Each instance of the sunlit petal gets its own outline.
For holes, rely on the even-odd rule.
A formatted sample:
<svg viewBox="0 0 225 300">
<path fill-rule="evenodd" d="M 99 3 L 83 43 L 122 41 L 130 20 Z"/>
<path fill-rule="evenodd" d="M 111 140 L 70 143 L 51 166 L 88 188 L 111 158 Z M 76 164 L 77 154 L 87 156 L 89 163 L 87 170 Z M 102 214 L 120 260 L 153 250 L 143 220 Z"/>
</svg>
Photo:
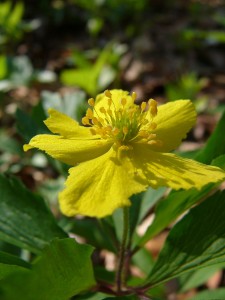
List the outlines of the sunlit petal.
<svg viewBox="0 0 225 300">
<path fill-rule="evenodd" d="M 34 137 L 31 140 L 28 145 L 24 145 L 24 150 L 26 151 L 32 148 L 37 148 L 44 151 L 51 156 L 61 161 L 70 165 L 74 165 L 80 162 L 93 159 L 94 158 L 100 156 L 109 150 L 112 145 L 109 141 L 103 140 L 98 140 L 76 139 L 70 139 L 55 135 L 42 134 Z"/>
<path fill-rule="evenodd" d="M 62 136 L 66 138 L 71 138 L 75 139 L 76 138 L 80 138 L 84 139 L 86 138 L 91 139 L 89 138 L 94 138 L 90 131 L 88 127 L 80 126 L 79 123 L 70 117 L 54 109 L 49 109 L 48 111 L 49 115 L 50 115 L 48 119 L 44 121 L 44 122 L 49 129 L 54 133 L 60 134 Z"/>
<path fill-rule="evenodd" d="M 137 171 L 140 175 L 141 178 L 145 177 L 149 184 L 151 186 L 155 188 L 161 186 L 168 186 L 174 189 L 189 189 L 193 187 L 199 189 L 205 185 L 212 182 L 217 182 L 221 181 L 225 179 L 225 172 L 219 168 L 202 164 L 190 159 L 182 158 L 176 155 L 169 153 L 162 153 L 150 151 L 145 145 L 133 148 L 133 162 L 137 169 Z"/>
<path fill-rule="evenodd" d="M 126 156 L 118 158 L 116 153 L 112 148 L 109 152 L 97 158 L 81 164 L 76 167 L 70 169 L 70 174 L 66 182 L 66 187 L 59 195 L 60 207 L 63 213 L 68 216 L 72 216 L 78 214 L 89 216 L 102 217 L 112 214 L 115 209 L 125 206 L 129 206 L 130 204 L 129 198 L 132 194 L 140 192 L 146 189 L 146 185 L 140 182 L 135 179 L 135 171 L 130 161 Z"/>
<path fill-rule="evenodd" d="M 181 142 L 186 136 L 189 130 L 192 128 L 196 121 L 196 112 L 194 106 L 190 100 L 179 100 L 163 104 L 165 105 L 158 106 L 158 113 L 154 120 L 157 125 L 157 129 L 153 131 L 156 133 L 158 140 L 162 141 L 162 145 L 160 147 L 152 145 L 152 150 L 157 151 L 164 152 L 168 152 L 173 150 L 179 146 Z"/>
</svg>

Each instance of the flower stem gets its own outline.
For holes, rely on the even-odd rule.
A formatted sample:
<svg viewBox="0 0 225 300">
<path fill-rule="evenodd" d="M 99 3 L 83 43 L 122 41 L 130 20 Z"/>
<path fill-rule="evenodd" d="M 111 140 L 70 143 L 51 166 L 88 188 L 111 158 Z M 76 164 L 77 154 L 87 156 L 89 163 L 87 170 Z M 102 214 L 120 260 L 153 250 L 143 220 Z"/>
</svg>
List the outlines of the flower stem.
<svg viewBox="0 0 225 300">
<path fill-rule="evenodd" d="M 122 240 L 119 251 L 118 262 L 118 266 L 116 276 L 116 283 L 117 291 L 118 293 L 122 291 L 123 286 L 125 285 L 126 277 L 125 261 L 127 249 L 127 245 L 129 232 L 129 209 L 128 207 L 124 207 L 123 210 L 123 233 Z"/>
</svg>

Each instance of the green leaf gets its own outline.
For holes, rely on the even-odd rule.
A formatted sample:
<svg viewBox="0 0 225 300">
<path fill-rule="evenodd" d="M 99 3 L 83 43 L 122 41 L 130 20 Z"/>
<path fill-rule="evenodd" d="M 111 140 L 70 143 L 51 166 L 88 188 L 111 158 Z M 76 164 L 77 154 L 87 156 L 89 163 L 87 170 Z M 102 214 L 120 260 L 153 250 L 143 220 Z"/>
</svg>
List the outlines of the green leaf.
<svg viewBox="0 0 225 300">
<path fill-rule="evenodd" d="M 221 192 L 218 192 L 193 209 L 179 222 L 173 227 L 157 260 L 148 278 L 148 284 L 153 285 L 161 283 L 190 271 L 194 271 L 204 267 L 206 267 L 221 263 L 224 263 L 225 257 L 225 204 L 224 199 L 225 195 L 225 191 Z"/>
<path fill-rule="evenodd" d="M 53 108 L 79 121 L 82 117 L 87 109 L 86 104 L 85 97 L 85 93 L 82 91 L 78 91 L 71 93 L 66 94 L 62 96 L 58 93 L 54 93 L 47 91 L 45 91 L 41 93 L 42 104 L 45 111 L 46 115 L 48 115 L 48 110 L 49 108 Z"/>
<path fill-rule="evenodd" d="M 21 156 L 24 154 L 21 144 L 18 143 L 15 139 L 11 138 L 7 132 L 2 130 L 0 132 L 0 150 L 8 153 L 15 154 Z"/>
<path fill-rule="evenodd" d="M 179 278 L 179 292 L 182 293 L 187 291 L 191 289 L 199 286 L 203 284 L 219 270 L 223 269 L 225 265 L 225 263 L 220 263 L 215 265 L 203 268 L 193 272 L 186 273 Z"/>
<path fill-rule="evenodd" d="M 138 241 L 138 246 L 143 245 L 153 237 L 162 231 L 168 225 L 194 204 L 202 199 L 207 196 L 207 194 L 211 191 L 215 184 L 209 184 L 200 191 L 193 189 L 187 191 L 183 191 L 172 192 L 168 195 L 166 199 L 159 203 L 156 209 L 155 213 L 155 217 L 152 224 L 148 228 L 142 238 Z"/>
<path fill-rule="evenodd" d="M 35 253 L 39 253 L 43 247 L 47 245 L 54 237 L 64 238 L 68 235 L 58 226 L 52 214 L 45 204 L 42 198 L 32 193 L 21 184 L 18 179 L 13 178 L 9 179 L 2 175 L 0 175 L 0 188 L 1 192 L 0 203 L 0 239 L 31 251 Z"/>
<path fill-rule="evenodd" d="M 225 299 L 225 288 L 217 288 L 219 289 L 211 290 L 207 290 L 199 293 L 195 296 L 191 298 L 188 299 L 191 300 L 221 300 Z"/>
<path fill-rule="evenodd" d="M 30 268 L 30 266 L 31 265 L 15 256 L 4 252 L 0 252 L 0 280 L 1 280 L 6 277 L 10 274 L 15 272 L 16 271 L 21 270 L 24 268 Z"/>
<path fill-rule="evenodd" d="M 91 256 L 93 249 L 91 246 L 78 244 L 74 239 L 65 239 L 59 240 L 57 239 L 52 242 L 34 262 L 31 270 L 27 270 L 19 271 L 11 275 L 3 281 L 0 286 L 0 290 L 2 294 L 1 299 L 6 300 L 13 300 L 17 299 L 30 300 L 47 300 L 51 299 L 58 300 L 67 300 L 71 297 L 89 288 L 95 284 L 90 256 Z"/>
<path fill-rule="evenodd" d="M 0 55 L 0 80 L 4 78 L 5 78 L 5 77 L 7 74 L 7 57 L 4 55 Z M 1 5 L 0 8 L 1 10 Z"/>
<path fill-rule="evenodd" d="M 114 245 L 110 234 L 107 230 L 110 230 L 104 222 L 104 221 L 100 219 L 101 220 L 90 218 L 86 218 L 84 219 L 74 219 L 71 223 L 72 227 L 70 231 L 86 239 L 88 243 L 99 249 L 106 249 L 112 252 L 116 252 L 117 250 Z"/>
<path fill-rule="evenodd" d="M 61 74 L 60 78 L 63 83 L 69 85 L 76 85 L 80 87 L 86 91 L 88 93 L 93 96 L 95 96 L 101 89 L 102 91 L 103 86 L 99 86 L 99 82 L 98 81 L 100 75 L 103 68 L 107 63 L 110 55 L 112 51 L 112 47 L 111 45 L 107 45 L 102 51 L 93 66 L 86 67 L 74 69 L 64 70 Z M 114 75 L 110 78 L 111 82 L 114 78 Z M 107 84 L 109 83 L 107 80 Z"/>
<path fill-rule="evenodd" d="M 196 159 L 198 161 L 208 164 L 210 164 L 212 160 L 221 155 L 225 154 L 225 141 L 224 137 L 225 125 L 225 112 L 224 112 L 213 133 L 208 140 L 204 148 L 197 154 Z"/>
</svg>

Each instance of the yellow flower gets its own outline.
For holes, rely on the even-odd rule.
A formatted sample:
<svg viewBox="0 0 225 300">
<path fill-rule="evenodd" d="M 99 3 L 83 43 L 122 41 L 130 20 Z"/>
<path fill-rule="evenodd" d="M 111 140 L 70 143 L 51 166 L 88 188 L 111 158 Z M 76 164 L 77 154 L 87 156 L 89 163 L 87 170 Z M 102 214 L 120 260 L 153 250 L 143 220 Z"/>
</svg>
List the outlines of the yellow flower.
<svg viewBox="0 0 225 300">
<path fill-rule="evenodd" d="M 208 166 L 189 159 L 182 158 L 169 152 L 177 147 L 195 122 L 196 114 L 193 104 L 188 100 L 179 100 L 157 107 L 156 101 L 152 99 L 139 105 L 134 104 L 136 96 L 134 92 L 131 96 L 123 90 L 108 90 L 103 94 L 98 95 L 95 101 L 89 98 L 90 107 L 81 122 L 86 126 L 81 126 L 71 118 L 53 109 L 49 110 L 50 117 L 44 122 L 55 135 L 43 134 L 33 137 L 28 145 L 24 145 L 25 152 L 31 148 L 39 148 L 55 158 L 73 166 L 69 171 L 69 176 L 66 182 L 66 187 L 59 195 L 60 206 L 63 213 L 68 216 L 79 214 L 89 216 L 102 217 L 112 214 L 115 209 L 130 205 L 129 197 L 144 190 L 149 186 L 156 188 L 160 186 L 167 186 L 177 190 L 181 188 L 188 189 L 194 187 L 198 189 L 211 182 L 222 181 L 225 177 L 225 172 L 216 167 Z"/>
</svg>

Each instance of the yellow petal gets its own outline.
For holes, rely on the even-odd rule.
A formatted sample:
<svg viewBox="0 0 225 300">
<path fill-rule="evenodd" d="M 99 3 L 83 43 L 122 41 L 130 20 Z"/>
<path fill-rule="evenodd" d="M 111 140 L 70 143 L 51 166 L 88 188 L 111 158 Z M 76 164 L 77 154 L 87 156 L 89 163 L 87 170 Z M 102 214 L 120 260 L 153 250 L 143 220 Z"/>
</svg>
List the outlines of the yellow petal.
<svg viewBox="0 0 225 300">
<path fill-rule="evenodd" d="M 133 104 L 133 102 L 132 98 L 127 91 L 119 90 L 110 90 L 110 92 L 112 96 L 112 101 L 111 110 L 114 111 L 115 109 L 117 110 L 122 107 L 121 101 L 122 99 L 126 99 L 126 101 L 125 108 L 126 106 L 128 107 Z M 104 113 L 103 115 L 101 111 L 100 113 L 100 108 L 103 107 L 106 109 L 108 109 L 108 97 L 106 97 L 104 93 L 100 94 L 96 97 L 95 107 L 95 110 L 99 115 L 104 117 Z"/>
<path fill-rule="evenodd" d="M 192 128 L 196 121 L 196 112 L 194 106 L 190 100 L 179 100 L 167 103 L 158 107 L 158 113 L 153 122 L 157 124 L 157 129 L 153 131 L 157 136 L 157 140 L 162 140 L 162 146 L 156 146 L 152 145 L 152 149 L 155 151 L 165 152 L 169 152 L 173 150 L 179 146 L 181 142 L 186 136 L 187 132 Z"/>
<path fill-rule="evenodd" d="M 80 126 L 75 120 L 64 114 L 58 111 L 53 109 L 49 109 L 48 112 L 51 116 L 46 120 L 44 122 L 51 132 L 59 134 L 64 137 L 69 138 L 94 138 L 90 131 L 88 127 Z"/>
<path fill-rule="evenodd" d="M 215 182 L 219 182 L 225 179 L 225 172 L 219 168 L 202 164 L 190 159 L 182 158 L 176 155 L 169 153 L 162 153 L 150 151 L 149 148 L 143 145 L 138 145 L 134 150 L 134 163 L 139 173 L 141 178 L 145 178 L 149 185 L 155 188 L 161 186 L 168 186 L 174 189 L 189 189 L 193 187 L 199 189 L 200 189 L 205 185 L 209 183 Z"/>
<path fill-rule="evenodd" d="M 146 185 L 136 181 L 134 176 L 135 171 L 129 158 L 125 156 L 118 158 L 114 150 L 110 148 L 110 151 L 100 157 L 84 163 L 70 169 L 70 174 L 66 182 L 66 188 L 60 193 L 59 198 L 60 206 L 63 213 L 68 216 L 73 216 L 77 214 L 100 218 L 112 214 L 115 209 L 125 206 L 129 206 L 130 204 L 129 198 L 132 194 L 140 192 L 146 189 Z"/>
<path fill-rule="evenodd" d="M 24 152 L 32 148 L 37 148 L 44 151 L 51 156 L 61 161 L 70 165 L 74 165 L 78 163 L 83 161 L 90 160 L 103 154 L 108 151 L 112 144 L 108 141 L 104 140 L 70 139 L 64 138 L 60 136 L 56 135 L 41 134 L 36 136 L 31 139 L 28 145 L 24 145 Z"/>
</svg>

